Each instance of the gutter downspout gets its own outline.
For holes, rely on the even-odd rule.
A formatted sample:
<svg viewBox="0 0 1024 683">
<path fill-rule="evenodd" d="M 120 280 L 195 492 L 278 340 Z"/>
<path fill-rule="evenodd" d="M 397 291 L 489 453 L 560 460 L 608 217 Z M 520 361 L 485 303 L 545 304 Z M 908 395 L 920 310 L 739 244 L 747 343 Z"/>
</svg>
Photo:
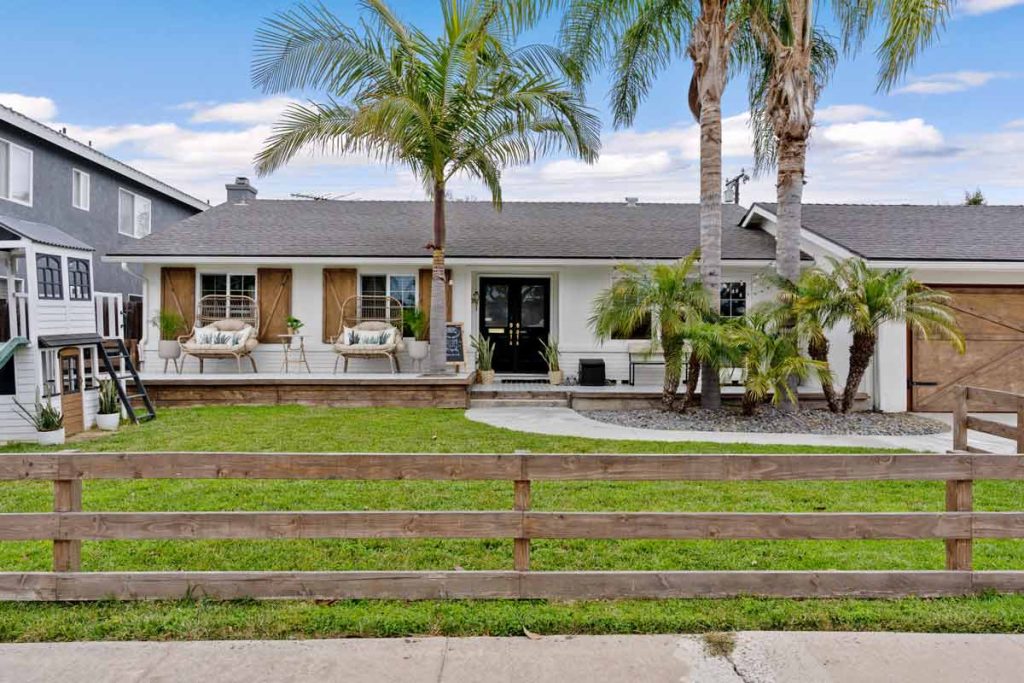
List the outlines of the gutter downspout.
<svg viewBox="0 0 1024 683">
<path fill-rule="evenodd" d="M 146 304 L 149 294 L 150 284 L 149 279 L 143 275 L 137 274 L 131 271 L 127 262 L 122 261 L 120 264 L 122 271 L 132 278 L 142 281 L 143 285 L 143 317 L 147 310 Z M 140 359 L 144 357 L 143 355 L 148 344 L 148 325 L 146 320 L 143 320 L 143 334 L 140 342 L 143 354 L 140 354 Z"/>
</svg>

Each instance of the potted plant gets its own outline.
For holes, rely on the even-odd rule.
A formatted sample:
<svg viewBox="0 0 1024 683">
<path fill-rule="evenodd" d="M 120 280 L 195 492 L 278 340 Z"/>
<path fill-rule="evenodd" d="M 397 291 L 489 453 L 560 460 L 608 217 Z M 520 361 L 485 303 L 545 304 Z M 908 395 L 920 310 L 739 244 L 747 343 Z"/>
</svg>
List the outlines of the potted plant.
<svg viewBox="0 0 1024 683">
<path fill-rule="evenodd" d="M 108 379 L 100 381 L 98 412 L 96 418 L 97 427 L 104 431 L 116 431 L 119 427 L 121 416 L 120 400 L 116 385 L 114 380 Z"/>
<path fill-rule="evenodd" d="M 495 372 L 492 365 L 495 346 L 494 343 L 480 336 L 474 336 L 471 340 L 471 345 L 475 352 L 478 380 L 480 384 L 491 384 L 494 382 Z"/>
<path fill-rule="evenodd" d="M 65 442 L 65 432 L 62 412 L 52 404 L 50 397 L 44 405 L 37 392 L 34 408 L 34 412 L 29 410 L 15 399 L 15 403 L 23 418 L 35 427 L 37 433 L 37 444 L 42 445 L 59 445 Z"/>
<path fill-rule="evenodd" d="M 285 322 L 289 335 L 297 335 L 304 325 L 302 321 L 293 316 L 290 315 L 286 317 Z"/>
<path fill-rule="evenodd" d="M 547 342 L 541 341 L 542 351 L 541 349 L 540 354 L 548 367 L 549 383 L 553 385 L 561 385 L 563 381 L 563 374 L 559 364 L 559 352 L 557 340 L 549 339 Z"/>
<path fill-rule="evenodd" d="M 414 362 L 417 368 L 421 367 L 422 362 L 429 354 L 429 322 L 425 312 L 417 307 L 403 310 L 403 324 L 407 331 L 412 334 L 412 339 L 405 340 L 409 356 Z"/>
<path fill-rule="evenodd" d="M 159 329 L 160 337 L 158 349 L 158 358 L 165 360 L 165 371 L 166 369 L 166 361 L 170 360 L 176 363 L 181 354 L 181 348 L 176 336 L 184 332 L 185 322 L 182 316 L 175 312 L 162 310 L 153 318 L 152 322 Z"/>
</svg>

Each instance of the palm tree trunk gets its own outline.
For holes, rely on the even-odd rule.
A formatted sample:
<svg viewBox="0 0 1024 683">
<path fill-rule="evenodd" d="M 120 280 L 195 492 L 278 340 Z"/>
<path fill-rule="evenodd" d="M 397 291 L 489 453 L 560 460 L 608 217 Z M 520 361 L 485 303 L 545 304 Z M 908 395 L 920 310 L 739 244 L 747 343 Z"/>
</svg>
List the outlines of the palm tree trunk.
<svg viewBox="0 0 1024 683">
<path fill-rule="evenodd" d="M 850 347 L 849 368 L 846 384 L 844 388 L 841 412 L 846 413 L 852 409 L 859 386 L 874 353 L 876 342 L 876 334 L 872 332 L 854 332 L 852 343 Z"/>
<path fill-rule="evenodd" d="M 445 208 L 445 188 L 443 183 L 436 183 L 433 200 L 434 205 L 432 257 L 432 280 L 429 317 L 429 347 L 428 370 L 430 374 L 444 374 L 449 370 L 445 360 L 446 298 L 447 282 L 445 276 L 445 262 L 444 249 L 446 233 Z"/>
<path fill-rule="evenodd" d="M 759 402 L 755 395 L 749 391 L 745 391 L 742 398 L 742 414 L 746 416 L 751 416 L 755 415 Z"/>
<path fill-rule="evenodd" d="M 697 356 L 691 351 L 687 360 L 686 383 L 685 397 L 681 412 L 685 412 L 690 406 L 694 405 L 696 392 L 701 370 L 701 363 Z"/>
<path fill-rule="evenodd" d="M 806 146 L 806 138 L 783 135 L 779 137 L 778 150 L 777 198 L 776 251 L 776 266 L 778 275 L 792 282 L 800 276 L 800 235 L 802 223 L 802 194 L 804 177 Z M 785 396 L 780 403 L 780 409 L 785 412 L 792 412 L 798 409 L 798 379 L 793 377 L 788 380 L 792 398 Z M 791 329 L 793 321 L 788 321 L 786 327 Z"/>
<path fill-rule="evenodd" d="M 700 138 L 700 212 L 701 278 L 707 290 L 713 311 L 717 313 L 720 307 L 722 207 L 722 132 L 721 99 L 725 88 L 730 39 L 726 23 L 727 0 L 702 0 L 700 16 L 693 30 L 690 52 L 694 64 L 699 110 Z M 703 407 L 714 409 L 721 407 L 721 391 L 717 363 L 704 363 L 702 370 L 701 402 Z"/>
<path fill-rule="evenodd" d="M 829 358 L 830 342 L 823 334 L 820 339 L 812 338 L 808 344 L 808 354 L 812 360 L 818 361 L 828 364 Z M 823 375 L 821 379 L 822 391 L 827 403 L 829 410 L 834 413 L 840 412 L 840 403 L 836 395 L 834 386 L 831 379 L 831 375 Z"/>
<path fill-rule="evenodd" d="M 682 341 L 674 337 L 665 336 L 662 341 L 663 352 L 665 360 L 665 369 L 662 396 L 662 404 L 667 409 L 675 409 L 678 389 L 682 372 L 682 359 L 683 345 Z"/>
</svg>

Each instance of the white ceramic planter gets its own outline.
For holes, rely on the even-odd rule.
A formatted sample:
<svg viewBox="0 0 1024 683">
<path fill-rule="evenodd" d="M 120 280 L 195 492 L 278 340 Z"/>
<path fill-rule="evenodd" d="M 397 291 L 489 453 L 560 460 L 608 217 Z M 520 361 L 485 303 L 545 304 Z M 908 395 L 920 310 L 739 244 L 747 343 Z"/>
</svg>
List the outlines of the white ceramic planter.
<svg viewBox="0 0 1024 683">
<path fill-rule="evenodd" d="M 160 340 L 158 347 L 158 358 L 165 360 L 174 360 L 180 357 L 181 353 L 181 348 L 177 340 Z"/>
<path fill-rule="evenodd" d="M 46 446 L 59 445 L 65 443 L 65 428 L 60 428 L 62 429 L 44 432 L 37 432 L 37 444 Z"/>
<path fill-rule="evenodd" d="M 121 415 L 118 413 L 103 414 L 101 413 L 96 415 L 96 424 L 99 429 L 105 431 L 116 431 L 119 427 Z"/>
</svg>

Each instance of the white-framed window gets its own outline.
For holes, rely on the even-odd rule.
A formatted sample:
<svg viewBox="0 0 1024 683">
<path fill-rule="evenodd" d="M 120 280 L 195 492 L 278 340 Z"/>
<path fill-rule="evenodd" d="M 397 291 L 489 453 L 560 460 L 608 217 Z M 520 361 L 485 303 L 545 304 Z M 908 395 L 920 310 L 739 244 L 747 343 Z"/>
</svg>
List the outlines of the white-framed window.
<svg viewBox="0 0 1024 683">
<path fill-rule="evenodd" d="M 199 273 L 200 296 L 215 295 L 229 295 L 236 296 L 241 295 L 249 297 L 255 301 L 256 297 L 256 274 L 208 273 Z M 244 316 L 252 313 L 247 306 L 241 306 L 237 300 L 234 303 L 234 310 L 225 311 L 225 317 Z"/>
<path fill-rule="evenodd" d="M 42 397 L 48 398 L 59 394 L 57 349 L 40 349 L 40 355 L 41 363 Z"/>
<path fill-rule="evenodd" d="M 0 138 L 0 198 L 17 203 L 31 206 L 33 199 L 33 154 L 30 150 Z"/>
<path fill-rule="evenodd" d="M 151 200 L 123 189 L 119 187 L 119 209 L 118 230 L 120 234 L 141 239 L 151 233 Z"/>
<path fill-rule="evenodd" d="M 86 211 L 90 211 L 90 175 L 77 169 L 72 169 L 72 203 L 73 207 Z"/>
<path fill-rule="evenodd" d="M 389 296 L 397 300 L 405 308 L 414 308 L 416 304 L 416 276 L 411 274 L 392 275 L 380 274 L 366 274 L 360 276 L 360 293 L 364 296 Z M 377 302 L 371 301 L 363 303 L 362 318 L 386 318 L 388 312 L 384 306 L 384 299 Z"/>
</svg>

